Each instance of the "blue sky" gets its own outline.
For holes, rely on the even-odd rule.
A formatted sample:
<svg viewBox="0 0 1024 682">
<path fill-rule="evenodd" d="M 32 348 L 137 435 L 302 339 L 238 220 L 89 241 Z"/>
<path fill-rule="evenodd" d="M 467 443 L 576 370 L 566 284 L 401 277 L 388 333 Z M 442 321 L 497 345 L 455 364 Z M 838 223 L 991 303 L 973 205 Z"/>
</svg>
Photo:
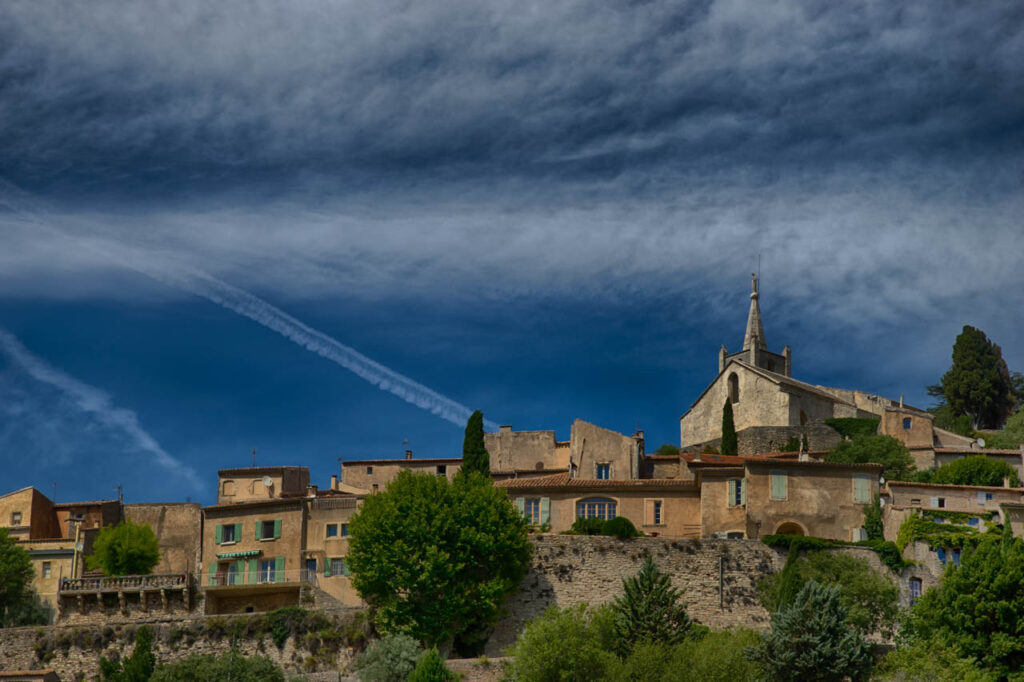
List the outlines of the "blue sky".
<svg viewBox="0 0 1024 682">
<path fill-rule="evenodd" d="M 217 468 L 259 464 L 305 464 L 323 486 L 341 458 L 400 457 L 407 441 L 418 457 L 459 455 L 459 405 L 520 429 L 555 429 L 563 439 L 574 417 L 628 433 L 640 425 L 651 447 L 678 440 L 677 418 L 715 375 L 719 344 L 736 349 L 742 340 L 750 272 L 760 266 L 767 341 L 774 351 L 791 344 L 797 378 L 929 403 L 924 391 L 948 366 L 952 341 L 964 323 L 978 326 L 1000 345 L 1012 370 L 1024 370 L 1022 237 L 1024 233 L 1024 10 L 1013 3 L 660 2 L 329 2 L 97 3 L 11 2 L 0 7 L 0 416 L 0 489 L 35 485 L 63 500 L 112 497 L 119 483 L 129 501 L 213 500 Z M 310 352 L 303 325 L 322 334 Z"/>
</svg>

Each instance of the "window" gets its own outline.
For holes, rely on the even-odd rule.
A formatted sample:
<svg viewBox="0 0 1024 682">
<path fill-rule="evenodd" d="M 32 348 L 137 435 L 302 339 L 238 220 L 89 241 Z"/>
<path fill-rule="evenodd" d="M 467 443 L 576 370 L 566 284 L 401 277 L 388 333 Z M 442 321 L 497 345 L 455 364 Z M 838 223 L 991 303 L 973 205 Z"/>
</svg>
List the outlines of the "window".
<svg viewBox="0 0 1024 682">
<path fill-rule="evenodd" d="M 936 551 L 937 557 L 941 565 L 946 565 L 946 553 L 944 548 L 937 548 Z"/>
<path fill-rule="evenodd" d="M 20 526 L 22 521 L 22 512 L 11 512 L 11 526 Z"/>
<path fill-rule="evenodd" d="M 237 563 L 233 562 L 227 566 L 227 585 L 239 585 L 243 583 L 242 572 L 241 566 Z"/>
<path fill-rule="evenodd" d="M 911 498 L 910 502 L 910 506 L 917 507 L 921 506 L 921 499 L 919 498 Z"/>
<path fill-rule="evenodd" d="M 373 492 L 377 492 L 379 487 L 378 484 L 374 483 L 373 485 L 372 483 L 372 490 Z"/>
<path fill-rule="evenodd" d="M 235 481 L 231 480 L 225 480 L 222 485 L 222 494 L 226 496 L 232 496 L 236 494 L 236 485 Z"/>
<path fill-rule="evenodd" d="M 742 479 L 728 480 L 728 493 L 727 506 L 741 506 L 745 504 L 746 498 L 745 481 Z"/>
<path fill-rule="evenodd" d="M 51 562 L 46 561 L 42 563 L 42 578 L 50 578 L 52 569 L 51 568 Z"/>
<path fill-rule="evenodd" d="M 653 464 L 647 464 L 647 473 L 649 476 L 653 476 L 654 472 L 654 468 L 655 469 Z"/>
<path fill-rule="evenodd" d="M 960 567 L 961 551 L 959 548 L 953 548 L 951 551 L 952 560 L 955 566 Z"/>
<path fill-rule="evenodd" d="M 330 566 L 330 575 L 337 576 L 347 576 L 351 574 L 344 559 L 342 558 L 329 558 Z"/>
<path fill-rule="evenodd" d="M 652 525 L 664 525 L 664 504 L 663 500 L 648 499 L 644 501 L 645 505 L 645 509 L 644 524 L 649 526 Z"/>
<path fill-rule="evenodd" d="M 274 521 L 262 521 L 262 527 L 261 538 L 275 538 L 275 530 Z"/>
<path fill-rule="evenodd" d="M 612 519 L 616 517 L 617 504 L 614 500 L 599 498 L 591 498 L 577 502 L 577 518 L 599 518 L 607 520 Z"/>
<path fill-rule="evenodd" d="M 237 539 L 235 536 L 235 524 L 228 524 L 223 526 L 222 531 L 222 543 L 234 543 Z"/>
<path fill-rule="evenodd" d="M 978 527 L 979 525 L 979 519 L 975 517 L 973 518 L 968 519 L 968 525 L 974 527 Z"/>
<path fill-rule="evenodd" d="M 367 466 L 366 469 L 366 474 L 368 475 L 372 475 L 373 473 L 373 467 L 371 466 Z"/>
<path fill-rule="evenodd" d="M 540 524 L 540 498 L 526 498 L 524 501 L 524 514 L 528 522 L 532 524 Z"/>
<path fill-rule="evenodd" d="M 906 430 L 910 430 L 911 428 L 911 418 L 904 418 L 903 421 L 903 429 Z"/>
<path fill-rule="evenodd" d="M 864 541 L 868 540 L 867 531 L 862 527 L 859 527 L 851 529 L 851 539 L 855 542 Z"/>
<path fill-rule="evenodd" d="M 945 508 L 945 499 L 941 497 L 932 497 L 930 500 L 930 506 L 934 508 Z"/>
<path fill-rule="evenodd" d="M 606 463 L 602 463 L 596 465 L 596 478 L 600 480 L 606 480 L 610 479 L 610 464 Z"/>
<path fill-rule="evenodd" d="M 341 535 L 342 537 L 346 537 L 349 535 L 348 524 L 341 524 Z"/>
<path fill-rule="evenodd" d="M 726 532 L 726 539 L 740 540 L 744 539 L 744 533 L 741 531 Z"/>
<path fill-rule="evenodd" d="M 317 570 L 317 561 L 314 557 L 306 560 L 306 566 L 307 580 L 312 580 L 312 576 L 316 574 Z"/>
<path fill-rule="evenodd" d="M 867 475 L 859 474 L 854 476 L 854 501 L 858 503 L 868 503 L 870 500 L 870 480 Z"/>
<path fill-rule="evenodd" d="M 661 525 L 662 521 L 662 501 L 654 501 L 653 506 L 653 521 L 654 525 Z"/>
<path fill-rule="evenodd" d="M 258 520 L 255 524 L 255 540 L 269 540 L 281 537 L 281 519 L 273 520 Z"/>
<path fill-rule="evenodd" d="M 447 469 L 446 465 L 436 465 L 436 476 L 447 476 Z"/>
<path fill-rule="evenodd" d="M 338 537 L 338 524 L 326 524 L 326 537 L 329 538 Z"/>
<path fill-rule="evenodd" d="M 265 560 L 260 562 L 260 566 L 259 581 L 264 583 L 269 582 L 274 582 L 276 577 L 276 560 Z"/>
<path fill-rule="evenodd" d="M 729 402 L 736 404 L 739 400 L 739 393 L 738 376 L 734 373 L 729 375 L 728 384 Z"/>
<path fill-rule="evenodd" d="M 910 578 L 909 583 L 909 595 L 910 605 L 913 606 L 917 599 L 920 598 L 922 590 L 922 583 L 921 579 L 914 577 L 916 578 Z"/>
<path fill-rule="evenodd" d="M 774 471 L 770 473 L 771 491 L 771 499 L 778 500 L 785 500 L 787 497 L 787 473 L 780 471 Z"/>
</svg>

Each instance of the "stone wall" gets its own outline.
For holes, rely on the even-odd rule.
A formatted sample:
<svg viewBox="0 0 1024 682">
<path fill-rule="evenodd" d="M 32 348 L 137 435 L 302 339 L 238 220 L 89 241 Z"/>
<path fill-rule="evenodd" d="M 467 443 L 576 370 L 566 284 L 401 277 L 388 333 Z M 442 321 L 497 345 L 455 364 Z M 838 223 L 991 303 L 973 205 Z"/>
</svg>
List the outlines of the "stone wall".
<svg viewBox="0 0 1024 682">
<path fill-rule="evenodd" d="M 803 426 L 756 426 L 743 429 L 737 432 L 737 454 L 747 456 L 776 451 L 791 437 L 801 438 L 806 433 L 809 449 L 813 451 L 820 450 L 831 450 L 842 438 L 836 430 L 824 424 L 808 424 Z M 711 445 L 716 448 L 720 448 L 720 437 L 706 442 L 688 446 L 689 450 L 701 451 L 705 445 Z"/>
<path fill-rule="evenodd" d="M 150 525 L 158 539 L 161 553 L 160 563 L 153 569 L 153 573 L 197 573 L 200 569 L 201 530 L 202 526 L 199 503 L 143 503 L 124 505 L 124 516 L 133 523 L 146 523 Z"/>
</svg>

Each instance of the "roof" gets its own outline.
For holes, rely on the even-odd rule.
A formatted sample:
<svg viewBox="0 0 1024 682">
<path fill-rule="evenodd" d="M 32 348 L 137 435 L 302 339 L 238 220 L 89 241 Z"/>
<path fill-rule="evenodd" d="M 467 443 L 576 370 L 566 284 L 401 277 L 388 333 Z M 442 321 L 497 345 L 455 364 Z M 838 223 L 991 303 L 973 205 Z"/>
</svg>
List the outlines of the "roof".
<svg viewBox="0 0 1024 682">
<path fill-rule="evenodd" d="M 120 500 L 95 500 L 91 501 L 70 502 L 60 503 L 54 503 L 54 509 L 84 506 L 101 505 L 114 503 L 118 503 Z"/>
<path fill-rule="evenodd" d="M 566 473 L 569 471 L 568 467 L 556 467 L 558 468 L 529 469 L 495 470 L 490 471 L 491 476 L 498 475 L 534 474 L 545 474 Z"/>
<path fill-rule="evenodd" d="M 288 465 L 286 466 L 254 467 L 249 467 L 233 468 L 218 470 L 218 476 L 227 475 L 238 475 L 243 474 L 262 475 L 282 472 L 288 470 L 308 470 L 307 466 Z"/>
<path fill-rule="evenodd" d="M 750 465 L 783 466 L 788 467 L 812 467 L 845 469 L 865 471 L 882 472 L 884 468 L 884 465 L 873 463 L 852 463 L 817 461 L 807 461 L 776 459 L 750 459 L 745 464 Z"/>
<path fill-rule="evenodd" d="M 461 463 L 462 458 L 403 458 L 379 459 L 354 460 L 342 461 L 342 466 L 355 465 L 367 465 L 410 464 L 436 464 L 441 463 L 448 464 Z"/>
<path fill-rule="evenodd" d="M 953 454 L 976 455 L 1015 455 L 1019 456 L 1024 455 L 1024 451 L 1020 449 L 979 449 L 957 448 L 934 448 L 935 453 L 940 454 Z"/>
<path fill-rule="evenodd" d="M 249 500 L 237 502 L 210 505 L 202 508 L 203 511 L 240 510 L 259 507 L 276 506 L 298 502 L 307 499 L 305 495 L 287 497 L 281 497 L 264 500 Z"/>
<path fill-rule="evenodd" d="M 495 482 L 494 486 L 515 489 L 542 488 L 564 488 L 600 490 L 614 488 L 668 488 L 696 490 L 697 486 L 694 481 L 675 479 L 650 479 L 606 480 L 573 478 L 567 473 L 541 477 L 509 479 Z"/>
<path fill-rule="evenodd" d="M 946 489 L 957 489 L 977 491 L 996 491 L 1015 492 L 1019 494 L 1024 494 L 1024 488 L 1010 488 L 1002 486 L 977 486 L 952 484 L 930 483 L 903 481 L 887 481 L 886 485 L 889 487 L 916 487 Z"/>
</svg>

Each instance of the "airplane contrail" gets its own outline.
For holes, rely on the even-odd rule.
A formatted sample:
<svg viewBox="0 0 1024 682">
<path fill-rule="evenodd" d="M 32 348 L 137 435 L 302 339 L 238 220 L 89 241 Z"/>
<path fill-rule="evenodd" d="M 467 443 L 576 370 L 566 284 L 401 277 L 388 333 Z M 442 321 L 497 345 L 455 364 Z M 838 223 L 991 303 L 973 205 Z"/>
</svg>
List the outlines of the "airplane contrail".
<svg viewBox="0 0 1024 682">
<path fill-rule="evenodd" d="M 326 334 L 309 326 L 263 299 L 190 266 L 154 263 L 145 258 L 131 258 L 134 249 L 118 245 L 114 249 L 78 239 L 88 248 L 115 262 L 163 283 L 199 296 L 246 317 L 311 351 L 347 369 L 377 387 L 459 426 L 464 426 L 472 411 L 465 406 L 377 362 Z M 40 217 L 37 211 L 28 211 L 4 198 L 4 203 L 13 211 L 62 236 L 76 238 Z M 25 201 L 31 201 L 23 190 L 0 178 L 0 186 L 6 189 L 8 194 L 17 194 Z M 499 430 L 496 422 L 485 420 L 485 428 L 491 431 Z"/>
<path fill-rule="evenodd" d="M 159 466 L 184 478 L 197 490 L 202 487 L 196 471 L 165 451 L 159 444 L 140 424 L 134 411 L 114 405 L 110 396 L 99 388 L 86 384 L 56 368 L 32 353 L 10 332 L 0 328 L 0 352 L 4 353 L 35 380 L 54 387 L 72 399 L 78 409 L 93 416 L 96 420 L 120 432 L 129 438 L 136 449 L 151 454 Z"/>
</svg>

